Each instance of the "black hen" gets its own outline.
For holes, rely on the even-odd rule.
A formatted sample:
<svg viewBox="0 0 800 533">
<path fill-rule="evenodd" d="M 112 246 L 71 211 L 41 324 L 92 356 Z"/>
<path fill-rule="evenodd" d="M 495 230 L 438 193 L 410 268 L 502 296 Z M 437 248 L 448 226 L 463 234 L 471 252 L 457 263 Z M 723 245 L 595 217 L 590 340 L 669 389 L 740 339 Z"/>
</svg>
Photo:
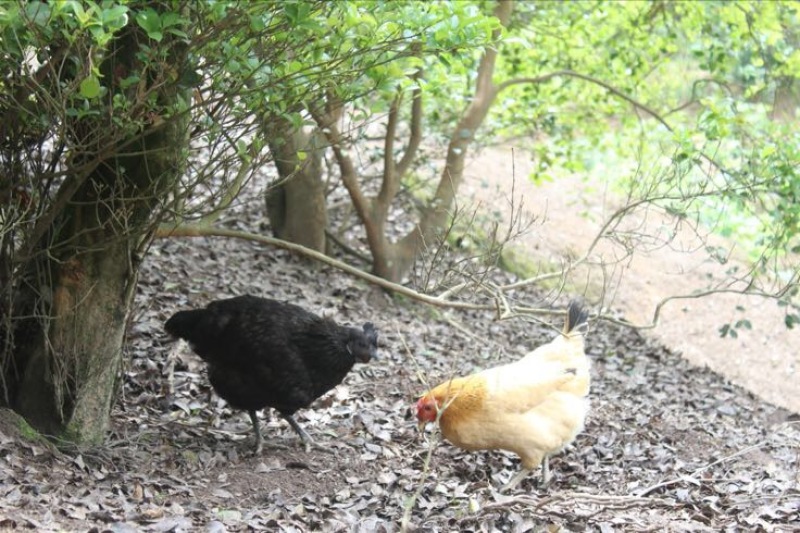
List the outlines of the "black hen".
<svg viewBox="0 0 800 533">
<path fill-rule="evenodd" d="M 210 381 L 215 391 L 233 407 L 248 411 L 254 428 L 256 454 L 261 452 L 261 439 L 257 411 L 268 406 L 276 409 L 299 435 L 308 449 L 312 443 L 310 436 L 294 421 L 293 414 L 299 409 L 305 407 L 340 383 L 356 362 L 367 362 L 377 354 L 377 332 L 372 323 L 365 323 L 362 330 L 340 326 L 330 319 L 322 318 L 295 305 L 248 295 L 214 301 L 203 309 L 176 312 L 165 324 L 166 331 L 172 335 L 186 340 L 192 348 L 208 365 Z"/>
</svg>

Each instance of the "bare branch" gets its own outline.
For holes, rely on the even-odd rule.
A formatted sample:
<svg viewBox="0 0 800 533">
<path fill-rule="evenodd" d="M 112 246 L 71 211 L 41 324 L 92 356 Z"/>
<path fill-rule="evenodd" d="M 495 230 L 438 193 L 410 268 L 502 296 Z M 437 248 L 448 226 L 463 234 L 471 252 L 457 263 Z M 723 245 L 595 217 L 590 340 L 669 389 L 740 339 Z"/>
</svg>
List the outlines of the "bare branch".
<svg viewBox="0 0 800 533">
<path fill-rule="evenodd" d="M 624 92 L 610 84 L 599 79 L 591 76 L 570 70 L 562 70 L 535 77 L 516 78 L 503 82 L 497 86 L 497 93 L 512 86 L 522 84 L 537 84 L 545 82 L 557 77 L 574 77 L 591 83 L 599 86 L 630 104 L 635 108 L 644 112 L 652 117 L 669 131 L 674 132 L 673 128 L 660 113 L 643 103 L 628 95 Z M 701 157 L 725 174 L 731 174 L 722 165 L 710 156 L 700 151 Z"/>
<path fill-rule="evenodd" d="M 383 178 L 380 191 L 377 197 L 377 208 L 379 212 L 377 215 L 380 219 L 383 219 L 399 187 L 399 176 L 396 170 L 394 155 L 394 145 L 397 132 L 399 109 L 402 102 L 402 91 L 398 91 L 398 93 L 392 102 L 388 113 L 383 152 Z"/>
<path fill-rule="evenodd" d="M 484 505 L 480 510 L 480 514 L 499 509 L 505 509 L 519 504 L 530 510 L 537 510 L 558 503 L 565 502 L 572 506 L 579 504 L 584 504 L 616 509 L 626 509 L 636 507 L 671 507 L 675 503 L 659 498 L 648 498 L 624 495 L 607 495 L 573 492 L 566 492 L 539 498 L 528 496 L 517 496 L 504 498 L 497 502 Z"/>
<path fill-rule="evenodd" d="M 671 301 L 678 300 L 698 299 L 715 294 L 735 294 L 753 296 L 758 296 L 773 299 L 780 299 L 794 289 L 800 287 L 800 273 L 795 273 L 792 280 L 775 292 L 771 292 L 753 288 L 751 286 L 740 289 L 728 288 L 714 288 L 682 295 L 673 295 L 662 299 L 656 305 L 652 317 L 651 322 L 647 324 L 637 324 L 622 320 L 609 315 L 601 315 L 598 317 L 606 321 L 624 326 L 643 330 L 655 328 L 658 324 L 662 308 Z"/>
<path fill-rule="evenodd" d="M 422 127 L 423 105 L 422 93 L 421 89 L 418 85 L 412 92 L 412 103 L 410 125 L 410 134 L 408 144 L 404 154 L 397 166 L 397 173 L 400 179 L 404 177 L 417 154 L 422 138 Z M 422 78 L 422 71 L 420 70 L 414 76 L 415 81 Z"/>
<path fill-rule="evenodd" d="M 641 489 L 635 491 L 631 496 L 638 498 L 644 497 L 661 488 L 674 485 L 683 482 L 687 482 L 698 486 L 702 483 L 697 477 L 697 475 L 715 466 L 729 461 L 755 450 L 763 448 L 769 444 L 772 438 L 768 438 L 741 449 L 731 454 L 716 460 L 694 470 L 689 474 L 657 483 L 651 486 Z M 793 423 L 790 422 L 779 425 L 785 428 Z M 778 432 L 773 430 L 772 435 Z"/>
<path fill-rule="evenodd" d="M 193 226 L 188 225 L 166 231 L 158 230 L 154 236 L 158 238 L 179 237 L 205 237 L 212 236 L 241 239 L 273 246 L 287 250 L 321 262 L 364 280 L 374 285 L 434 306 L 476 310 L 492 310 L 495 306 L 443 300 L 426 295 L 358 269 L 321 253 L 291 242 L 265 236 L 239 231 L 213 227 Z"/>
<path fill-rule="evenodd" d="M 333 152 L 340 169 L 342 181 L 352 200 L 354 208 L 365 225 L 369 238 L 372 225 L 367 222 L 372 220 L 368 200 L 364 195 L 358 182 L 358 173 L 352 160 L 343 147 L 344 140 L 339 129 L 336 124 L 336 117 L 329 112 L 324 114 L 312 110 L 312 116 L 330 143 Z M 378 236 L 372 235 L 373 240 Z M 339 113 L 342 107 L 338 107 Z"/>
<path fill-rule="evenodd" d="M 399 241 L 398 247 L 416 251 L 424 246 L 425 241 L 430 240 L 437 229 L 441 227 L 458 189 L 463 179 L 464 167 L 468 149 L 473 140 L 476 131 L 481 125 L 498 93 L 498 87 L 492 82 L 499 49 L 487 45 L 478 65 L 476 85 L 474 95 L 453 131 L 447 151 L 445 166 L 433 197 L 424 211 L 418 225 Z M 498 0 L 494 13 L 503 26 L 507 25 L 513 9 L 513 2 L 509 0 Z M 494 31 L 494 38 L 499 39 L 500 29 Z"/>
<path fill-rule="evenodd" d="M 515 78 L 504 82 L 498 85 L 498 93 L 514 85 L 527 84 L 537 84 L 545 82 L 557 77 L 572 77 L 584 80 L 604 88 L 609 92 L 624 100 L 636 108 L 643 111 L 655 119 L 660 123 L 669 131 L 673 131 L 673 128 L 662 118 L 660 114 L 648 106 L 631 97 L 622 91 L 611 85 L 597 78 L 570 70 L 562 70 L 535 77 Z"/>
</svg>

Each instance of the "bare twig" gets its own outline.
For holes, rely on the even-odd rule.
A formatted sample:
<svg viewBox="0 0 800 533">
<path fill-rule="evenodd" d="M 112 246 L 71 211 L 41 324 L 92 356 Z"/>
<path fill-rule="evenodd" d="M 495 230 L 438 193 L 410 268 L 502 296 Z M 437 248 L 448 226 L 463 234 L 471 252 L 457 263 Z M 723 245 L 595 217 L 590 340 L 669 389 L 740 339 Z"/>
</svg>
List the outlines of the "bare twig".
<svg viewBox="0 0 800 533">
<path fill-rule="evenodd" d="M 411 517 L 416 503 L 424 488 L 424 483 L 420 481 L 419 485 L 411 496 L 407 500 L 404 504 L 404 510 L 401 522 L 401 532 L 405 533 L 409 530 Z M 437 433 L 437 437 L 433 438 L 428 441 L 428 447 L 423 464 L 423 468 L 420 477 L 423 481 L 430 470 L 432 455 L 440 440 Z M 429 384 L 412 353 L 400 331 L 396 331 L 399 337 L 408 357 L 415 365 L 418 377 L 421 383 L 428 389 Z"/>
<path fill-rule="evenodd" d="M 316 251 L 297 244 L 270 237 L 239 231 L 215 227 L 187 226 L 172 229 L 166 232 L 160 230 L 154 235 L 161 238 L 170 237 L 207 237 L 212 236 L 234 238 L 262 243 L 291 251 L 332 266 L 349 274 L 353 275 L 380 287 L 434 306 L 478 310 L 493 309 L 493 306 L 483 305 L 464 302 L 452 302 L 429 296 L 363 271 Z"/>
<path fill-rule="evenodd" d="M 571 70 L 560 70 L 535 77 L 514 78 L 501 83 L 497 87 L 498 93 L 507 88 L 521 84 L 537 84 L 545 82 L 558 77 L 571 77 L 583 80 L 601 87 L 610 93 L 630 104 L 636 109 L 643 111 L 654 119 L 670 132 L 675 131 L 669 123 L 661 114 L 652 108 L 630 96 L 623 91 L 612 85 L 604 81 L 594 77 Z M 699 152 L 702 158 L 719 170 L 727 174 L 730 174 L 723 165 L 704 152 Z"/>
<path fill-rule="evenodd" d="M 491 303 L 475 303 L 448 299 L 457 292 L 455 287 L 443 292 L 438 296 L 432 296 L 399 284 L 391 282 L 321 253 L 291 242 L 261 235 L 215 227 L 187 225 L 166 230 L 160 228 L 155 234 L 156 238 L 177 237 L 207 237 L 212 236 L 241 239 L 273 246 L 287 250 L 321 262 L 389 291 L 406 296 L 415 300 L 435 307 L 466 310 L 491 311 L 495 312 L 498 319 L 504 320 L 523 315 L 554 316 L 563 314 L 563 309 L 542 308 L 519 305 L 512 307 L 503 294 L 510 289 L 521 285 L 494 286 L 486 282 L 478 286 L 490 296 Z M 671 296 L 662 300 L 656 307 L 652 322 L 648 324 L 636 324 L 619 318 L 611 314 L 599 313 L 592 317 L 596 320 L 601 320 L 636 329 L 652 329 L 657 325 L 661 309 L 669 300 L 697 298 L 713 294 L 724 293 L 747 294 L 775 298 L 779 298 L 787 293 L 799 282 L 796 278 L 792 283 L 787 284 L 777 292 L 771 293 L 750 287 L 746 290 L 721 287 L 691 294 Z M 470 282 L 460 287 L 461 289 L 474 284 Z"/>
<path fill-rule="evenodd" d="M 503 499 L 497 502 L 484 505 L 480 510 L 480 514 L 499 509 L 505 509 L 517 505 L 523 506 L 529 510 L 538 510 L 556 503 L 567 503 L 571 505 L 586 504 L 621 510 L 637 507 L 653 507 L 658 506 L 667 507 L 674 506 L 674 503 L 662 499 L 625 495 L 605 495 L 575 492 L 565 492 L 547 496 L 543 498 L 537 498 L 529 496 L 516 496 Z"/>
</svg>

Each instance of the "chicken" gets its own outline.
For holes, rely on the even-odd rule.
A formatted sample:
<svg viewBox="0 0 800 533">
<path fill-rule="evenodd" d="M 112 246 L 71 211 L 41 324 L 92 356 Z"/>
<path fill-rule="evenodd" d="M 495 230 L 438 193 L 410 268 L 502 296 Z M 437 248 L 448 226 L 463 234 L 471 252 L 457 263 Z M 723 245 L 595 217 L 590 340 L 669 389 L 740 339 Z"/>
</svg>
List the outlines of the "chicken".
<svg viewBox="0 0 800 533">
<path fill-rule="evenodd" d="M 276 409 L 298 434 L 308 450 L 314 442 L 294 419 L 293 415 L 298 409 L 307 407 L 315 400 L 340 383 L 357 361 L 365 363 L 376 356 L 378 335 L 373 323 L 365 323 L 362 329 L 339 326 L 331 319 L 322 318 L 295 305 L 249 295 L 210 302 L 206 308 L 176 312 L 164 325 L 169 334 L 186 340 L 194 351 L 207 363 L 210 381 L 215 391 L 234 408 L 248 411 L 255 434 L 255 454 L 261 453 L 262 443 L 257 411 L 267 406 Z"/>
<path fill-rule="evenodd" d="M 587 316 L 580 304 L 574 301 L 569 306 L 563 331 L 557 338 L 527 354 L 518 361 L 443 382 L 423 395 L 415 405 L 421 429 L 426 423 L 438 421 L 444 437 L 457 447 L 467 450 L 505 450 L 518 454 L 523 469 L 500 490 L 510 490 L 538 466 L 542 466 L 542 485 L 546 486 L 550 480 L 548 458 L 570 444 L 582 429 L 589 408 L 590 364 L 585 354 L 583 334 L 578 327 L 586 324 Z"/>
</svg>

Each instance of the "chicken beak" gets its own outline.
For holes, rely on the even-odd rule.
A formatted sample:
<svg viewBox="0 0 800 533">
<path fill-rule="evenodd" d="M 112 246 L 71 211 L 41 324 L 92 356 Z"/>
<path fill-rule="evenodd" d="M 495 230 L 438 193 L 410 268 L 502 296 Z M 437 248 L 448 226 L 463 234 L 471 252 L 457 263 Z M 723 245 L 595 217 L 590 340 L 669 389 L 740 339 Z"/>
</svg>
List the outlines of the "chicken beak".
<svg viewBox="0 0 800 533">
<path fill-rule="evenodd" d="M 427 422 L 423 420 L 419 420 L 418 423 L 418 428 L 419 432 L 424 432 Z"/>
</svg>

